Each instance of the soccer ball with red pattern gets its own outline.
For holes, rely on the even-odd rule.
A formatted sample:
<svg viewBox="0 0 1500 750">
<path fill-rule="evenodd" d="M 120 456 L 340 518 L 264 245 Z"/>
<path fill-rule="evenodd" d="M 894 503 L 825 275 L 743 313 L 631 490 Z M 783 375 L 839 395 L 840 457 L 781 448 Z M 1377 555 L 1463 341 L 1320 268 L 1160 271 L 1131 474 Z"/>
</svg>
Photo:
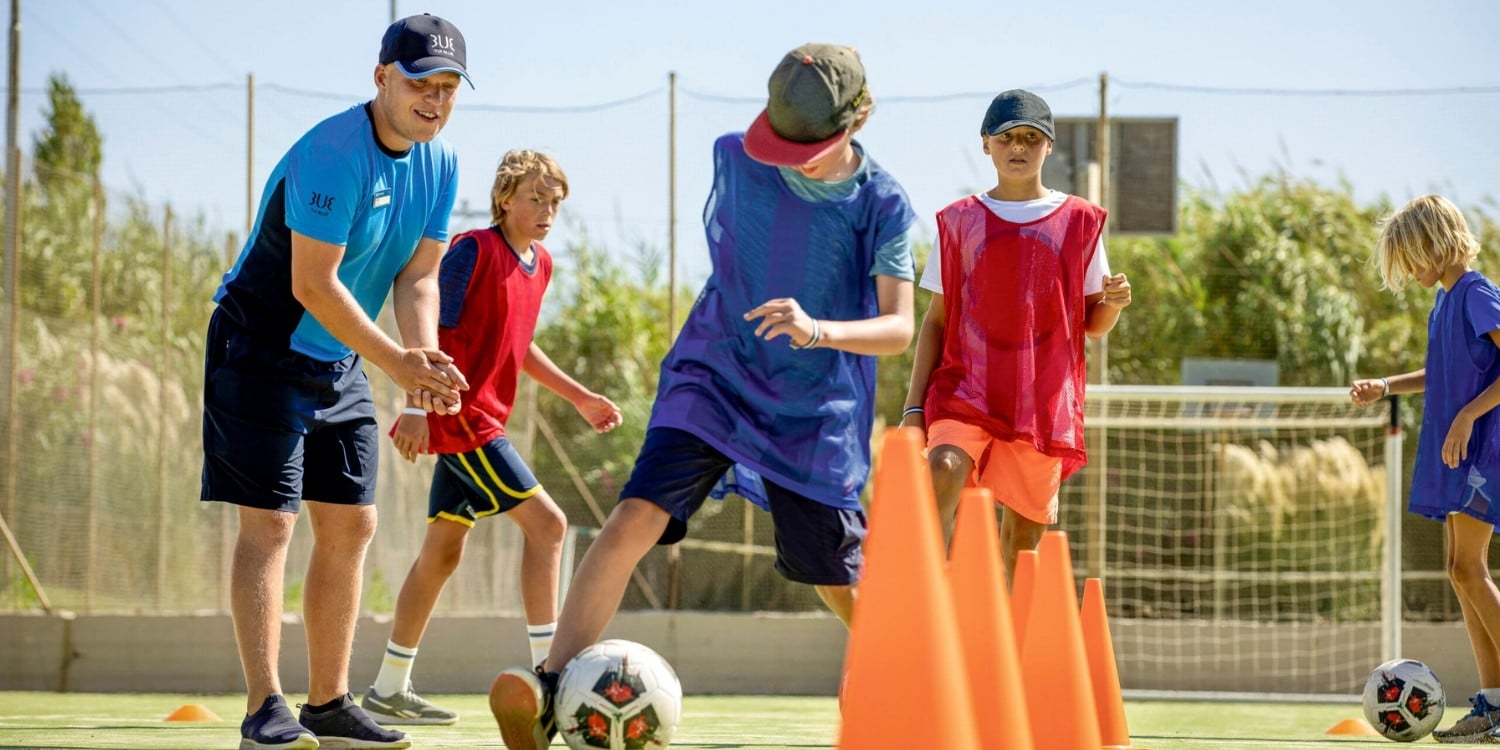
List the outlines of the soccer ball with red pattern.
<svg viewBox="0 0 1500 750">
<path fill-rule="evenodd" d="M 1367 720 L 1383 736 L 1396 741 L 1409 742 L 1423 738 L 1433 731 L 1441 720 L 1445 706 L 1444 692 L 1437 677 L 1424 663 L 1410 659 L 1395 659 L 1382 664 L 1374 670 L 1368 679 L 1363 694 L 1363 706 Z"/>
<path fill-rule="evenodd" d="M 559 731 L 571 750 L 661 750 L 668 747 L 680 721 L 682 692 L 677 676 L 667 661 L 648 647 L 631 641 L 613 639 L 599 642 L 582 651 L 568 663 L 561 676 L 554 708 Z"/>
</svg>

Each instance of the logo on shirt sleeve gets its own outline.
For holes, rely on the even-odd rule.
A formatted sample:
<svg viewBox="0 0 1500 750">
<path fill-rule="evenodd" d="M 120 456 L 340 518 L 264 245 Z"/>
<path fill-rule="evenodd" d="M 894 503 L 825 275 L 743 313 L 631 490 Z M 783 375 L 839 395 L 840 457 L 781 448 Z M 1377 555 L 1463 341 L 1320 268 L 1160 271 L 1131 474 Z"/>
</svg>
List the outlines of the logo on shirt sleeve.
<svg viewBox="0 0 1500 750">
<path fill-rule="evenodd" d="M 335 200 L 335 196 L 322 194 L 317 192 L 312 192 L 311 197 L 308 204 L 314 213 L 320 216 L 328 216 L 332 209 Z"/>
</svg>

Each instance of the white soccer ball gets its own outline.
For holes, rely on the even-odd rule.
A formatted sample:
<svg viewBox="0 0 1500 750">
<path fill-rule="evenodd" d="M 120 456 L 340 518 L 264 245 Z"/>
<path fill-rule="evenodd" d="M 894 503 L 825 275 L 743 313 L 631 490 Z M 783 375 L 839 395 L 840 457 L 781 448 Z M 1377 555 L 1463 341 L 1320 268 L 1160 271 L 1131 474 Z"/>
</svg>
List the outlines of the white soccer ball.
<svg viewBox="0 0 1500 750">
<path fill-rule="evenodd" d="M 1363 694 L 1363 706 L 1367 720 L 1381 734 L 1389 739 L 1402 742 L 1411 742 L 1425 737 L 1437 727 L 1444 713 L 1445 697 L 1438 677 L 1422 662 L 1410 659 L 1395 659 L 1379 665 L 1368 678 Z"/>
<path fill-rule="evenodd" d="M 555 703 L 555 714 L 561 736 L 571 750 L 661 750 L 668 747 L 681 719 L 682 690 L 675 672 L 665 659 L 646 646 L 632 641 L 613 639 L 594 644 L 581 652 L 568 663 L 562 672 Z"/>
</svg>

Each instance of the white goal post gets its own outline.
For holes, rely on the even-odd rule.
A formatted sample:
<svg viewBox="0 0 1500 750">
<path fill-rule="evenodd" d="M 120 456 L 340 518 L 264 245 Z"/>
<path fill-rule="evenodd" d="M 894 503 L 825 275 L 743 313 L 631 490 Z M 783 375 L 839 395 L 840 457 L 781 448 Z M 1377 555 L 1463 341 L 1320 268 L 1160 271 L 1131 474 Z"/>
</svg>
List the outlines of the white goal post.
<svg viewBox="0 0 1500 750">
<path fill-rule="evenodd" d="M 1102 577 L 1123 680 L 1143 689 L 1339 694 L 1357 693 L 1372 666 L 1400 654 L 1401 593 L 1402 439 L 1391 398 L 1360 410 L 1351 403 L 1346 388 L 1191 386 L 1090 386 L 1085 402 L 1090 464 L 1063 486 L 1059 527 L 1069 532 L 1078 576 Z"/>
</svg>

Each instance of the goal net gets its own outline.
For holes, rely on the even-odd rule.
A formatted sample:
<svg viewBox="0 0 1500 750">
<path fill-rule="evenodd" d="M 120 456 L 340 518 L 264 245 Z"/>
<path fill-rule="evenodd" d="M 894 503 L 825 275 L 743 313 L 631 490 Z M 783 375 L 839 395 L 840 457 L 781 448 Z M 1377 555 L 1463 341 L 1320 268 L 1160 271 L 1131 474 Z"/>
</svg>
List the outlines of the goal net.
<svg viewBox="0 0 1500 750">
<path fill-rule="evenodd" d="M 1356 409 L 1343 388 L 1094 387 L 1087 394 L 1090 465 L 1063 486 L 1061 527 L 1069 532 L 1078 576 L 1102 577 L 1120 672 L 1127 688 L 1272 693 L 1356 693 L 1375 664 L 1398 649 L 1399 577 L 1392 549 L 1399 549 L 1399 515 L 1387 509 L 1400 499 L 1400 434 L 1391 428 L 1391 401 Z"/>
</svg>

